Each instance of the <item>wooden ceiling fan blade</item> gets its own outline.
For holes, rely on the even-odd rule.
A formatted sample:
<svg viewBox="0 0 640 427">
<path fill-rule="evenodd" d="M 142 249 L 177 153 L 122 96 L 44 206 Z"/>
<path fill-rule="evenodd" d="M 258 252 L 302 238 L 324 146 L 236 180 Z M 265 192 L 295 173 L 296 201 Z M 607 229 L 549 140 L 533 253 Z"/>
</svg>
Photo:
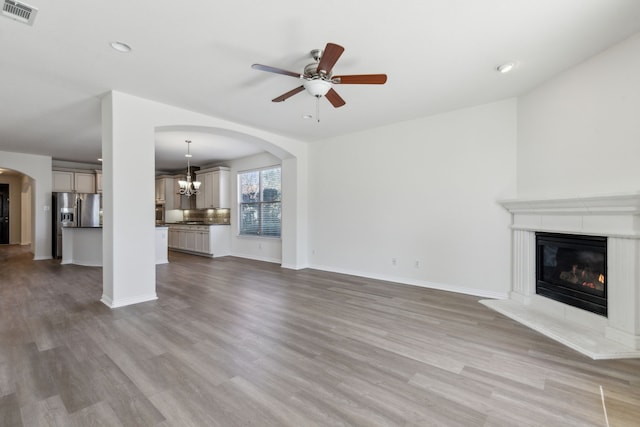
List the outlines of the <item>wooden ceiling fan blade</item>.
<svg viewBox="0 0 640 427">
<path fill-rule="evenodd" d="M 251 67 L 254 69 L 278 74 L 285 75 L 297 78 L 301 78 L 302 76 L 298 73 L 293 72 L 274 67 L 269 66 L 260 64 L 253 64 Z"/>
<path fill-rule="evenodd" d="M 296 94 L 300 93 L 301 92 L 305 90 L 304 86 L 300 86 L 277 97 L 272 100 L 272 102 L 282 102 Z"/>
<path fill-rule="evenodd" d="M 330 103 L 336 108 L 338 108 L 346 104 L 346 102 L 340 96 L 332 87 L 326 94 L 325 96 Z"/>
<path fill-rule="evenodd" d="M 361 75 L 353 75 L 335 76 L 331 79 L 333 83 L 340 84 L 385 84 L 387 80 L 387 74 L 363 74 Z"/>
<path fill-rule="evenodd" d="M 344 49 L 342 46 L 332 43 L 327 43 L 317 68 L 318 72 L 322 74 L 329 74 L 340 57 L 344 51 Z"/>
</svg>

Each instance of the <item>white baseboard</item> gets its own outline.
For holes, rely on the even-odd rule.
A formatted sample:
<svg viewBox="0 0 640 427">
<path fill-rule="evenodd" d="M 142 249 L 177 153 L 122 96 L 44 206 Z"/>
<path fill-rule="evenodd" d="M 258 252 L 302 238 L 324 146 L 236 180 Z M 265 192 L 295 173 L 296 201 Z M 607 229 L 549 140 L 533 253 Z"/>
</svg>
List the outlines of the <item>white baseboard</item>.
<svg viewBox="0 0 640 427">
<path fill-rule="evenodd" d="M 61 265 L 72 264 L 90 267 L 102 267 L 102 263 L 101 261 L 97 262 L 90 262 L 80 261 L 72 260 L 74 259 L 68 260 L 62 259 L 60 263 Z"/>
<path fill-rule="evenodd" d="M 297 270 L 301 270 L 307 268 L 309 268 L 308 265 L 302 265 L 302 266 L 291 264 L 281 264 L 281 267 L 286 269 Z"/>
<path fill-rule="evenodd" d="M 149 294 L 135 297 L 125 298 L 115 301 L 110 297 L 103 294 L 101 298 L 101 302 L 106 305 L 110 308 L 117 308 L 140 303 L 156 300 L 158 299 L 157 294 L 153 293 L 154 294 Z"/>
<path fill-rule="evenodd" d="M 353 270 L 320 265 L 311 265 L 309 268 L 367 278 L 392 282 L 405 285 L 409 285 L 458 293 L 480 297 L 503 300 L 508 298 L 508 292 L 501 292 L 472 288 L 462 287 L 454 285 L 444 284 L 419 280 L 403 277 L 378 274 Z"/>
<path fill-rule="evenodd" d="M 229 255 L 231 256 L 246 259 L 256 260 L 257 261 L 261 261 L 280 264 L 282 262 L 281 259 L 277 258 L 269 257 L 261 257 L 253 255 L 245 254 L 233 253 Z"/>
</svg>

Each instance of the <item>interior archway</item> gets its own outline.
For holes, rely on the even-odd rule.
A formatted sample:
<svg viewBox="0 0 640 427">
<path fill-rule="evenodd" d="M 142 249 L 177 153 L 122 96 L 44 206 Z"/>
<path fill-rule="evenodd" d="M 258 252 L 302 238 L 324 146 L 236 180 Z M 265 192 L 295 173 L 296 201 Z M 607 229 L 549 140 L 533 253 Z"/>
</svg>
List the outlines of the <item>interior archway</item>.
<svg viewBox="0 0 640 427">
<path fill-rule="evenodd" d="M 6 228 L 4 235 L 8 238 L 1 243 L 17 245 L 29 246 L 32 252 L 34 251 L 33 244 L 33 238 L 35 234 L 34 199 L 34 179 L 21 171 L 10 168 L 6 165 L 0 162 L 0 184 L 6 184 L 8 189 L 5 199 L 8 204 L 7 214 L 8 222 L 0 225 Z"/>
<path fill-rule="evenodd" d="M 180 125 L 169 125 L 155 127 L 156 161 L 156 173 L 184 173 L 186 168 L 185 159 L 185 140 L 190 140 L 191 166 L 196 168 L 206 168 L 216 166 L 225 166 L 230 167 L 231 174 L 230 193 L 233 201 L 238 190 L 236 178 L 238 171 L 279 165 L 287 175 L 292 175 L 292 167 L 297 168 L 295 156 L 285 149 L 262 138 L 227 128 L 208 126 Z M 253 237 L 239 235 L 237 206 L 232 202 L 230 207 L 231 213 L 231 249 L 235 255 L 283 264 L 284 247 L 291 244 L 282 244 L 282 239 L 257 239 Z M 182 215 L 182 211 L 165 211 L 171 223 L 176 220 L 175 212 Z M 287 201 L 283 201 L 283 209 L 287 202 L 292 203 L 296 200 L 289 190 Z M 283 193 L 288 189 L 283 188 Z"/>
</svg>

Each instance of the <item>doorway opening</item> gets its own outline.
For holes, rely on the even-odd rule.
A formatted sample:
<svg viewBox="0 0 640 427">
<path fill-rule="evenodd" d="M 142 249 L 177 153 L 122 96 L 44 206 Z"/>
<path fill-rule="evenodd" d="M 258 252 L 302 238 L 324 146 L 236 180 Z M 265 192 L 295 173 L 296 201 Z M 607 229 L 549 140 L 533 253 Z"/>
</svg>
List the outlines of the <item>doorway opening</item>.
<svg viewBox="0 0 640 427">
<path fill-rule="evenodd" d="M 9 184 L 0 184 L 0 244 L 9 244 Z"/>
</svg>

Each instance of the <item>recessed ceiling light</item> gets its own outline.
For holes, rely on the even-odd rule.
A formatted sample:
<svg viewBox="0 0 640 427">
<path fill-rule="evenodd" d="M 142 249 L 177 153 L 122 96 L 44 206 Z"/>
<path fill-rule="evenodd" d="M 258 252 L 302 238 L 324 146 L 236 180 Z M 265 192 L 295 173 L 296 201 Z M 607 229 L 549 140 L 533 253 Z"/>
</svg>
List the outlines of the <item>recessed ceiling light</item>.
<svg viewBox="0 0 640 427">
<path fill-rule="evenodd" d="M 116 41 L 110 43 L 110 46 L 115 50 L 120 52 L 127 53 L 131 51 L 133 49 L 127 44 L 122 42 Z"/>
<path fill-rule="evenodd" d="M 101 158 L 96 159 L 100 162 L 101 162 L 104 160 Z"/>
<path fill-rule="evenodd" d="M 499 65 L 496 69 L 497 71 L 504 74 L 509 72 L 513 70 L 516 64 L 513 62 L 510 62 Z"/>
<path fill-rule="evenodd" d="M 302 118 L 305 119 L 309 119 L 313 118 L 313 115 L 309 114 L 306 114 L 302 115 Z"/>
</svg>

